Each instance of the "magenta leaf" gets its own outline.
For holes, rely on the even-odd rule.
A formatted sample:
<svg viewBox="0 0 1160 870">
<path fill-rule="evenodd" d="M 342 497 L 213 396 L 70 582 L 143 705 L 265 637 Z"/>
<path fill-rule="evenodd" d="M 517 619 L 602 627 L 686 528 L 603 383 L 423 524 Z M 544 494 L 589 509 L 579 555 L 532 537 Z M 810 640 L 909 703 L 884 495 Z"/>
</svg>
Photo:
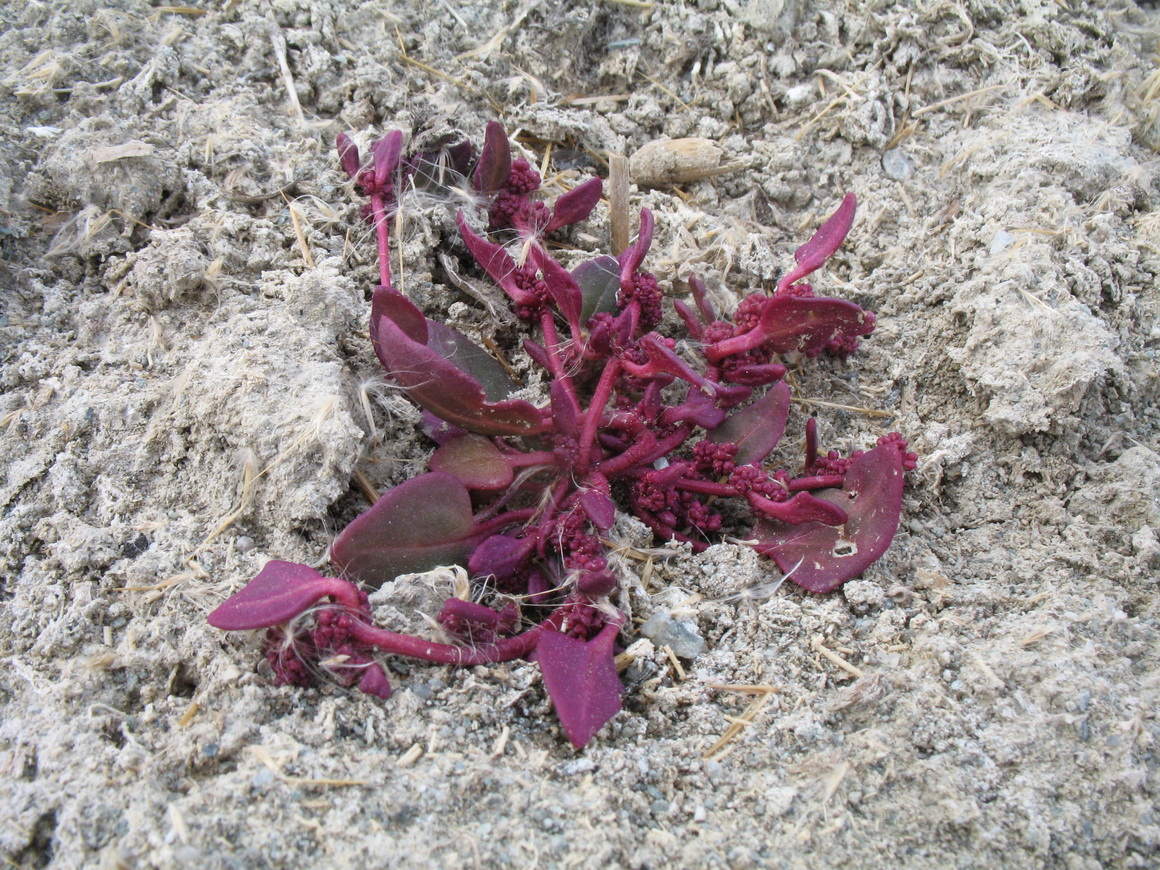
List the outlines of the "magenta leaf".
<svg viewBox="0 0 1160 870">
<path fill-rule="evenodd" d="M 641 210 L 640 225 L 637 240 L 623 251 L 618 258 L 620 287 L 627 292 L 631 290 L 633 275 L 640 266 L 651 245 L 655 226 L 655 220 L 650 210 L 646 208 Z"/>
<path fill-rule="evenodd" d="M 583 641 L 555 631 L 545 631 L 536 644 L 536 658 L 540 665 L 546 690 L 551 699 L 564 732 L 575 748 L 583 748 L 595 733 L 621 709 L 622 686 L 617 675 L 614 659 L 614 642 L 620 627 L 610 623 L 593 640 Z"/>
<path fill-rule="evenodd" d="M 568 390 L 561 381 L 553 380 L 550 386 L 551 410 L 553 426 L 559 434 L 575 439 L 580 433 L 580 411 L 574 394 Z"/>
<path fill-rule="evenodd" d="M 850 193 L 845 198 L 837 210 L 816 232 L 812 238 L 796 250 L 794 257 L 798 265 L 779 281 L 777 289 L 778 293 L 820 268 L 829 257 L 839 248 L 851 229 L 856 209 L 856 194 Z"/>
<path fill-rule="evenodd" d="M 394 322 L 410 340 L 422 345 L 427 345 L 429 337 L 427 327 L 428 321 L 420 309 L 402 294 L 389 285 L 378 285 L 373 293 L 371 309 L 370 329 L 372 341 L 377 343 L 376 329 L 380 318 L 385 317 Z"/>
<path fill-rule="evenodd" d="M 430 470 L 450 474 L 463 482 L 469 489 L 490 491 L 503 489 L 513 481 L 512 467 L 503 454 L 491 439 L 476 434 L 466 434 L 458 438 L 450 439 L 436 450 L 429 460 Z"/>
<path fill-rule="evenodd" d="M 869 334 L 874 329 L 874 317 L 856 304 L 835 298 L 774 297 L 764 308 L 758 328 L 765 336 L 765 343 L 777 353 L 800 351 L 807 354 L 823 349 L 834 338 L 845 335 L 856 336 Z"/>
<path fill-rule="evenodd" d="M 340 163 L 344 172 L 351 178 L 355 178 L 358 174 L 360 166 L 360 155 L 357 146 L 346 133 L 341 133 L 337 135 L 336 144 L 340 159 Z"/>
<path fill-rule="evenodd" d="M 357 687 L 363 692 L 386 700 L 391 696 L 391 687 L 388 679 L 381 666 L 375 663 L 367 665 Z"/>
<path fill-rule="evenodd" d="M 854 337 L 866 335 L 874 330 L 875 316 L 854 303 L 834 298 L 814 297 L 775 296 L 768 299 L 762 310 L 758 323 L 748 332 L 718 342 L 705 348 L 706 357 L 713 362 L 718 362 L 725 357 L 764 346 L 778 353 L 800 352 L 813 356 L 836 338 L 844 336 Z"/>
<path fill-rule="evenodd" d="M 489 121 L 486 126 L 484 142 L 476 168 L 473 175 L 473 184 L 476 190 L 483 193 L 498 191 L 507 181 L 511 170 L 511 159 L 510 146 L 502 124 L 496 121 Z"/>
<path fill-rule="evenodd" d="M 590 520 L 598 529 L 605 530 L 611 528 L 615 520 L 616 507 L 614 502 L 608 493 L 598 488 L 589 487 L 581 490 L 578 499 L 581 506 Z"/>
<path fill-rule="evenodd" d="M 485 390 L 478 380 L 464 372 L 433 349 L 412 339 L 388 316 L 380 316 L 372 326 L 372 339 L 380 360 L 390 375 L 416 404 L 447 422 L 472 432 L 485 435 L 519 435 L 534 434 L 543 430 L 545 424 L 539 411 L 531 404 L 521 400 L 487 401 Z"/>
<path fill-rule="evenodd" d="M 904 478 L 901 454 L 895 445 L 887 444 L 875 448 L 853 459 L 842 490 L 833 489 L 818 491 L 816 495 L 842 508 L 849 516 L 844 526 L 834 527 L 815 522 L 795 526 L 775 521 L 759 520 L 753 530 L 757 550 L 772 557 L 784 572 L 801 563 L 790 577 L 794 582 L 811 592 L 826 593 L 858 575 L 885 552 L 897 529 L 901 510 Z"/>
<path fill-rule="evenodd" d="M 487 537 L 471 554 L 468 560 L 468 567 L 473 575 L 485 577 L 492 576 L 502 579 L 510 577 L 527 565 L 537 542 L 534 537 L 517 538 L 500 534 Z"/>
<path fill-rule="evenodd" d="M 214 627 L 229 631 L 267 628 L 287 622 L 304 611 L 321 598 L 333 594 L 336 584 L 344 584 L 341 580 L 325 577 L 315 570 L 305 565 L 272 559 L 245 587 L 225 601 L 208 616 L 208 622 Z"/>
<path fill-rule="evenodd" d="M 403 132 L 395 129 L 382 139 L 375 142 L 372 146 L 372 153 L 375 171 L 375 183 L 377 188 L 382 188 L 387 180 L 389 175 L 395 172 L 399 165 L 403 141 Z"/>
<path fill-rule="evenodd" d="M 709 433 L 708 439 L 716 443 L 735 443 L 739 448 L 734 461 L 737 465 L 760 464 L 778 444 L 784 432 L 790 406 L 790 389 L 784 382 L 778 382 L 758 400 L 731 415 L 719 426 Z"/>
<path fill-rule="evenodd" d="M 557 307 L 568 323 L 573 335 L 581 334 L 581 314 L 583 301 L 580 287 L 574 277 L 557 261 L 545 251 L 537 246 L 532 246 L 532 260 L 540 272 L 550 295 Z"/>
<path fill-rule="evenodd" d="M 331 563 L 344 575 L 375 588 L 401 574 L 421 572 L 441 565 L 465 564 L 467 556 L 487 533 L 473 522 L 470 494 L 458 478 L 445 473 L 431 472 L 411 479 L 385 492 L 371 508 L 346 527 L 331 546 Z"/>
<path fill-rule="evenodd" d="M 461 210 L 458 216 L 458 224 L 460 235 L 470 253 L 492 280 L 496 284 L 518 305 L 535 305 L 538 300 L 534 295 L 520 288 L 516 282 L 516 263 L 503 246 L 494 243 L 472 231 Z"/>
<path fill-rule="evenodd" d="M 619 263 L 614 257 L 604 255 L 580 264 L 573 269 L 571 274 L 580 288 L 583 300 L 582 317 L 585 321 L 597 313 L 612 313 L 617 310 L 616 299 L 620 289 L 619 276 Z"/>
<path fill-rule="evenodd" d="M 498 401 L 506 398 L 517 389 L 517 385 L 502 365 L 492 356 L 464 335 L 440 322 L 427 319 L 426 323 L 428 338 L 426 344 L 459 369 L 479 382 L 489 400 Z"/>
<path fill-rule="evenodd" d="M 602 194 L 602 180 L 597 177 L 589 180 L 558 197 L 554 203 L 552 216 L 544 232 L 552 232 L 579 222 L 587 218 L 599 201 Z"/>
</svg>

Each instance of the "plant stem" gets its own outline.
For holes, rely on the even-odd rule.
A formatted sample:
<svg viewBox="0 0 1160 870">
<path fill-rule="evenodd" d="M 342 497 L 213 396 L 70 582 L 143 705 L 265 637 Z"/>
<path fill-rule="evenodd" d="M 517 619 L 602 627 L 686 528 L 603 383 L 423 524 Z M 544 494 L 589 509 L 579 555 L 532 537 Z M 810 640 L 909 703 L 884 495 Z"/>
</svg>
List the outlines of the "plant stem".
<svg viewBox="0 0 1160 870">
<path fill-rule="evenodd" d="M 558 629 L 565 616 L 565 612 L 558 611 L 543 622 L 520 635 L 475 648 L 457 646 L 390 631 L 359 621 L 352 628 L 352 637 L 358 641 L 375 647 L 387 653 L 405 656 L 443 664 L 466 665 L 479 665 L 511 660 L 526 655 L 534 648 L 540 637 L 545 631 Z"/>
<path fill-rule="evenodd" d="M 371 195 L 371 205 L 373 221 L 376 231 L 380 277 L 380 283 L 385 286 L 391 286 L 389 236 L 389 226 L 386 214 L 385 204 L 381 194 L 376 193 Z"/>
<path fill-rule="evenodd" d="M 581 431 L 581 435 L 578 443 L 579 453 L 576 464 L 576 476 L 579 480 L 586 475 L 589 469 L 597 429 L 605 407 L 609 400 L 616 380 L 621 371 L 621 363 L 619 359 L 613 359 L 603 371 L 595 389 Z"/>
</svg>

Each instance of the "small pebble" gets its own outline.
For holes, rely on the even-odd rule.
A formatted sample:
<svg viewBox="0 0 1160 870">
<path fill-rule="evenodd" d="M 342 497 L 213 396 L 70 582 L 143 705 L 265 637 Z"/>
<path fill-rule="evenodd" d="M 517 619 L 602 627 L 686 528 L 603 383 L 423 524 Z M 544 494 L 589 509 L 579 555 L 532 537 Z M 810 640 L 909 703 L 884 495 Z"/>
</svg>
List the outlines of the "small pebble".
<svg viewBox="0 0 1160 870">
<path fill-rule="evenodd" d="M 245 535 L 241 535 L 236 539 L 235 546 L 237 552 L 244 554 L 250 552 L 255 548 L 256 544 L 252 537 Z"/>
<path fill-rule="evenodd" d="M 881 162 L 885 174 L 891 179 L 897 181 L 903 181 L 913 176 L 914 166 L 909 157 L 899 148 L 894 148 L 882 153 Z"/>
</svg>

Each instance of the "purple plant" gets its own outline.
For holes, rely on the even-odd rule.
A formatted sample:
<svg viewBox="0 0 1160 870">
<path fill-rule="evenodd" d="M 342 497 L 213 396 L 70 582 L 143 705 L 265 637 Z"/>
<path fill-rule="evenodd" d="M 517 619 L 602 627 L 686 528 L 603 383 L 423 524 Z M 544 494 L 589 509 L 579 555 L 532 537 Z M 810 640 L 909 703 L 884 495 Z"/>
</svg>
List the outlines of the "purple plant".
<svg viewBox="0 0 1160 870">
<path fill-rule="evenodd" d="M 747 536 L 802 587 L 823 594 L 860 573 L 884 552 L 898 527 L 904 471 L 917 459 L 897 433 L 882 437 L 874 449 L 844 457 L 818 454 L 815 420 L 807 420 L 804 467 L 798 475 L 763 465 L 783 434 L 791 400 L 780 355 L 850 354 L 874 326 L 874 315 L 849 301 L 817 296 L 804 280 L 833 254 L 850 231 L 856 207 L 852 193 L 795 256 L 797 263 L 770 294 L 753 292 L 728 319 L 714 314 L 702 282 L 691 276 L 692 304 L 674 303 L 686 334 L 683 345 L 655 330 L 662 321 L 662 296 L 655 276 L 641 269 L 655 229 L 651 212 L 641 211 L 639 237 L 617 257 L 600 256 L 567 271 L 547 250 L 544 236 L 586 218 L 599 200 L 602 184 L 595 178 L 548 203 L 537 197 L 541 178 L 524 159 L 513 159 L 502 125 L 491 122 L 472 172 L 470 144 L 404 158 L 402 133 L 395 131 L 373 145 L 371 165 L 363 167 L 357 147 L 344 135 L 337 140 L 342 167 L 369 202 L 366 213 L 376 231 L 381 279 L 372 299 L 370 331 L 375 351 L 393 381 L 423 410 L 426 430 L 436 444 L 428 472 L 392 488 L 334 540 L 330 559 L 339 579 L 297 564 L 272 560 L 252 582 L 209 615 L 210 624 L 226 630 L 268 629 L 265 650 L 277 684 L 307 685 L 319 670 L 384 699 L 391 689 L 377 657 L 391 654 L 450 664 L 492 663 L 521 657 L 537 660 L 564 732 L 580 748 L 619 710 L 621 689 L 614 662 L 615 642 L 625 617 L 608 601 L 618 585 L 600 537 L 612 527 L 618 506 L 639 518 L 660 537 L 704 550 L 723 526 L 716 502 L 726 498 L 745 502 L 755 520 Z M 497 361 L 462 335 L 427 316 L 391 285 L 389 231 L 398 193 L 405 185 L 439 187 L 449 177 L 471 186 L 480 214 L 458 213 L 459 233 L 472 260 L 511 300 L 518 316 L 534 334 L 522 343 L 527 355 L 551 375 L 546 404 L 510 398 L 517 386 Z M 440 643 L 374 627 L 363 588 L 450 562 L 465 565 L 474 577 L 485 578 L 508 603 L 500 610 L 457 598 L 449 598 L 437 618 L 450 642 Z"/>
</svg>

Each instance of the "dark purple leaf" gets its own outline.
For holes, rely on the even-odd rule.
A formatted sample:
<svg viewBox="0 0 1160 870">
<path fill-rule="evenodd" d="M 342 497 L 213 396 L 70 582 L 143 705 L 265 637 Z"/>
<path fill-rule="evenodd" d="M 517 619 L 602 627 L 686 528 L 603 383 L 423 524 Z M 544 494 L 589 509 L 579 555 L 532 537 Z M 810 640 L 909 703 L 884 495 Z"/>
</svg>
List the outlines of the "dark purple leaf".
<svg viewBox="0 0 1160 870">
<path fill-rule="evenodd" d="M 742 353 L 764 346 L 779 353 L 799 351 L 811 356 L 821 351 L 835 338 L 866 335 L 874 330 L 875 316 L 853 303 L 833 298 L 802 298 L 789 296 L 769 297 L 762 309 L 760 318 L 754 327 L 743 334 L 724 339 L 706 347 L 705 354 L 709 362 L 717 363 L 729 356 Z"/>
<path fill-rule="evenodd" d="M 391 696 L 391 686 L 387 677 L 381 666 L 375 663 L 367 665 L 357 687 L 363 692 L 385 700 Z"/>
<path fill-rule="evenodd" d="M 778 353 L 798 351 L 808 354 L 821 350 L 832 340 L 840 336 L 858 336 L 870 334 L 874 327 L 874 317 L 854 303 L 832 298 L 773 297 L 765 307 L 757 329 L 765 336 L 765 344 Z"/>
<path fill-rule="evenodd" d="M 676 311 L 681 319 L 690 338 L 696 341 L 701 342 L 704 332 L 703 326 L 694 310 L 681 300 L 674 300 L 673 304 Z"/>
<path fill-rule="evenodd" d="M 701 321 L 706 325 L 714 321 L 716 317 L 712 304 L 708 297 L 707 289 L 703 281 L 695 275 L 690 275 L 688 280 Z"/>
<path fill-rule="evenodd" d="M 679 405 L 666 408 L 660 416 L 659 422 L 663 425 L 668 426 L 687 421 L 707 430 L 711 431 L 720 426 L 726 418 L 727 411 L 718 407 L 713 397 L 706 396 L 700 389 L 691 386 L 684 402 Z"/>
<path fill-rule="evenodd" d="M 785 428 L 790 406 L 790 389 L 784 382 L 779 382 L 756 401 L 731 415 L 719 426 L 709 433 L 708 439 L 716 443 L 734 443 L 739 447 L 735 459 L 737 465 L 760 464 L 778 444 Z"/>
<path fill-rule="evenodd" d="M 470 496 L 463 483 L 451 475 L 432 472 L 411 479 L 385 492 L 371 508 L 346 527 L 331 546 L 331 562 L 338 571 L 369 586 L 376 587 L 400 574 L 420 572 L 442 565 L 465 564 L 467 556 L 486 534 L 473 521 Z"/>
<path fill-rule="evenodd" d="M 460 479 L 469 489 L 490 491 L 503 489 L 513 481 L 513 469 L 494 442 L 488 438 L 473 434 L 466 434 L 459 438 L 449 440 L 435 451 L 429 461 L 430 470 L 450 474 Z"/>
<path fill-rule="evenodd" d="M 519 435 L 534 434 L 543 430 L 545 424 L 539 411 L 529 403 L 521 400 L 487 402 L 485 392 L 479 381 L 464 372 L 433 349 L 414 341 L 387 316 L 378 317 L 371 334 L 380 360 L 390 375 L 418 405 L 446 421 L 469 431 L 485 435 Z"/>
<path fill-rule="evenodd" d="M 639 345 L 648 354 L 648 363 L 636 364 L 627 360 L 621 360 L 625 371 L 637 377 L 648 378 L 664 375 L 670 375 L 686 381 L 698 387 L 708 395 L 717 396 L 720 386 L 701 375 L 657 337 L 654 332 L 640 338 Z"/>
<path fill-rule="evenodd" d="M 779 363 L 769 363 L 765 364 L 752 364 L 731 366 L 722 378 L 728 382 L 751 387 L 756 387 L 774 383 L 781 380 L 787 374 L 787 367 Z"/>
<path fill-rule="evenodd" d="M 617 310 L 616 299 L 620 288 L 619 277 L 619 264 L 615 258 L 606 255 L 581 263 L 570 272 L 581 290 L 583 301 L 581 317 L 585 322 L 596 313 L 612 313 Z"/>
<path fill-rule="evenodd" d="M 575 748 L 582 748 L 600 728 L 621 709 L 622 686 L 617 675 L 614 659 L 614 644 L 619 628 L 610 623 L 591 641 L 583 641 L 558 632 L 547 631 L 539 638 L 536 648 L 536 658 L 541 668 L 545 688 L 551 699 L 564 732 Z"/>
<path fill-rule="evenodd" d="M 552 216 L 544 232 L 552 232 L 579 222 L 587 218 L 601 198 L 602 192 L 602 182 L 600 178 L 593 178 L 563 194 L 554 201 Z"/>
<path fill-rule="evenodd" d="M 593 487 L 588 487 L 581 490 L 578 498 L 581 506 L 591 522 L 599 529 L 604 530 L 610 529 L 615 520 L 616 507 L 614 502 L 608 493 Z"/>
<path fill-rule="evenodd" d="M 458 225 L 461 237 L 472 255 L 492 280 L 496 284 L 518 305 L 535 305 L 537 300 L 534 295 L 520 288 L 516 282 L 515 276 L 517 264 L 503 247 L 471 231 L 461 210 L 458 216 Z"/>
<path fill-rule="evenodd" d="M 337 137 L 336 143 L 343 171 L 351 178 L 357 177 L 360 166 L 360 156 L 358 148 L 348 135 L 340 132 Z"/>
<path fill-rule="evenodd" d="M 245 587 L 224 602 L 208 616 L 208 623 L 217 628 L 230 631 L 266 628 L 288 622 L 325 596 L 332 594 L 335 585 L 345 581 L 326 577 L 306 565 L 272 559 Z"/>
<path fill-rule="evenodd" d="M 534 363 L 544 369 L 550 371 L 552 368 L 552 361 L 546 349 L 541 345 L 529 339 L 525 339 L 522 343 L 523 348 Z"/>
<path fill-rule="evenodd" d="M 469 571 L 476 576 L 494 576 L 501 579 L 510 577 L 527 565 L 536 543 L 535 536 L 519 538 L 498 534 L 487 538 L 475 548 L 468 560 Z"/>
<path fill-rule="evenodd" d="M 373 144 L 372 152 L 374 163 L 376 188 L 382 188 L 389 176 L 398 168 L 403 142 L 403 133 L 399 130 L 390 131 L 387 136 Z"/>
<path fill-rule="evenodd" d="M 640 266 L 651 245 L 655 224 L 654 218 L 650 210 L 646 208 L 641 210 L 640 226 L 637 240 L 622 252 L 618 258 L 619 266 L 619 286 L 627 292 L 632 288 L 632 276 Z"/>
<path fill-rule="evenodd" d="M 510 636 L 518 631 L 520 618 L 517 608 L 511 602 L 501 613 L 481 604 L 456 598 L 447 598 L 437 618 L 444 630 L 461 641 L 476 646 L 490 644 L 503 637 Z"/>
<path fill-rule="evenodd" d="M 779 281 L 777 289 L 779 293 L 822 266 L 827 259 L 839 248 L 851 229 L 856 209 L 856 195 L 850 192 L 833 215 L 821 226 L 810 240 L 797 249 L 794 255 L 798 265 Z"/>
<path fill-rule="evenodd" d="M 473 185 L 477 191 L 485 193 L 496 192 L 507 182 L 511 168 L 511 159 L 510 146 L 503 125 L 496 121 L 489 121 L 486 127 L 484 141 L 473 177 Z"/>
<path fill-rule="evenodd" d="M 425 346 L 429 339 L 427 327 L 428 321 L 420 309 L 404 296 L 392 287 L 385 285 L 378 285 L 375 290 L 372 298 L 370 328 L 372 341 L 378 343 L 376 332 L 380 317 L 388 317 L 412 341 Z"/>
<path fill-rule="evenodd" d="M 421 427 L 424 434 L 439 445 L 446 443 L 451 440 L 466 435 L 466 431 L 441 419 L 429 411 L 423 409 L 421 413 Z"/>
<path fill-rule="evenodd" d="M 579 336 L 581 332 L 581 313 L 583 300 L 580 288 L 572 275 L 548 253 L 538 246 L 533 246 L 531 250 L 534 264 L 539 270 L 552 299 L 567 322 L 573 335 Z"/>
<path fill-rule="evenodd" d="M 428 335 L 426 344 L 459 369 L 479 382 L 488 400 L 497 401 L 505 399 L 517 389 L 517 385 L 502 364 L 464 335 L 440 322 L 428 319 L 426 323 Z"/>
<path fill-rule="evenodd" d="M 844 526 L 833 527 L 814 522 L 798 525 L 762 520 L 757 523 L 751 535 L 758 540 L 756 550 L 772 557 L 784 572 L 802 562 L 790 578 L 807 590 L 818 594 L 828 592 L 861 573 L 884 553 L 897 530 L 901 509 L 904 478 L 901 454 L 895 445 L 887 444 L 875 448 L 853 459 L 842 490 L 833 489 L 818 491 L 816 495 L 842 508 L 849 516 Z"/>
<path fill-rule="evenodd" d="M 554 379 L 550 386 L 552 424 L 557 433 L 572 438 L 578 437 L 580 430 L 580 410 L 573 394 L 567 390 L 563 382 Z"/>
</svg>

